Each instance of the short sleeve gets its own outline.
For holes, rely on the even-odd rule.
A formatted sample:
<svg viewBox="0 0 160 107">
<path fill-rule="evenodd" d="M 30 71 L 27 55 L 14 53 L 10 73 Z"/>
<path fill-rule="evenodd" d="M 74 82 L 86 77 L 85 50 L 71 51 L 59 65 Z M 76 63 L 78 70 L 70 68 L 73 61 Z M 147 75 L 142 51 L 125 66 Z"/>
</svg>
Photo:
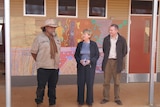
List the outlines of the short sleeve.
<svg viewBox="0 0 160 107">
<path fill-rule="evenodd" d="M 33 43 L 31 47 L 31 53 L 37 54 L 39 45 L 38 38 L 39 37 L 36 37 L 33 42 Z"/>
</svg>

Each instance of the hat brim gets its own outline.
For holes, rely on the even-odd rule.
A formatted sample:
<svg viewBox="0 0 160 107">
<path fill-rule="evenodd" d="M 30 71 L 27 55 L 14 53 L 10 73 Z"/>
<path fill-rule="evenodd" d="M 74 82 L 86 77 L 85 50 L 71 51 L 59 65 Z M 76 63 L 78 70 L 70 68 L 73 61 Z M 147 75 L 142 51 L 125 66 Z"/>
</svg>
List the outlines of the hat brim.
<svg viewBox="0 0 160 107">
<path fill-rule="evenodd" d="M 43 29 L 45 27 L 49 26 L 50 27 L 57 28 L 59 26 L 57 25 L 44 25 L 46 26 L 42 26 L 41 29 Z"/>
</svg>

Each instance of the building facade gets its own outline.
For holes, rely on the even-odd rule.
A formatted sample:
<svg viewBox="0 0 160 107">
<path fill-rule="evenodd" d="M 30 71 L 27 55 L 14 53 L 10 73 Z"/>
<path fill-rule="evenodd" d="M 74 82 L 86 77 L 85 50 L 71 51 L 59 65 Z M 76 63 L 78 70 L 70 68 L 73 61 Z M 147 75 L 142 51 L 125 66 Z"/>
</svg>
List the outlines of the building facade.
<svg viewBox="0 0 160 107">
<path fill-rule="evenodd" d="M 125 0 L 121 1 L 117 0 L 97 0 L 99 1 L 91 0 L 68 0 L 70 1 L 62 0 L 10 0 L 10 12 L 11 42 L 11 67 L 12 83 L 13 85 L 19 83 L 20 85 L 23 80 L 30 78 L 30 82 L 34 80 L 36 74 L 35 63 L 31 56 L 30 51 L 31 45 L 33 40 L 36 36 L 41 30 L 40 28 L 46 18 L 54 18 L 58 20 L 59 27 L 56 30 L 57 33 L 62 42 L 61 57 L 60 69 L 60 73 L 62 80 L 66 79 L 71 76 L 72 78 L 68 83 L 73 80 L 75 82 L 76 70 L 76 63 L 73 55 L 77 44 L 80 40 L 81 33 L 84 28 L 89 28 L 93 31 L 93 35 L 92 39 L 97 42 L 101 55 L 97 65 L 96 76 L 96 82 L 102 82 L 103 75 L 103 71 L 101 69 L 101 64 L 103 56 L 102 50 L 102 46 L 103 38 L 108 35 L 108 29 L 111 23 L 115 23 L 119 25 L 119 30 L 120 34 L 126 38 L 128 46 L 128 53 L 126 57 L 125 64 L 125 68 L 123 74 L 122 81 L 127 82 L 145 82 L 149 81 L 150 67 L 151 60 L 150 57 L 151 53 L 152 25 L 152 0 Z M 159 43 L 159 35 L 160 37 L 159 28 L 160 24 L 159 19 L 160 19 L 159 12 L 159 7 L 158 5 L 157 20 L 157 30 L 154 30 L 157 32 L 156 43 L 156 56 L 154 60 L 155 62 L 155 81 L 159 81 L 160 63 L 160 59 L 159 55 L 160 50 Z M 4 14 L 0 14 L 0 17 L 4 17 Z M 1 25 L 5 25 L 2 20 Z M 3 34 L 5 38 L 5 34 L 3 33 Z"/>
</svg>

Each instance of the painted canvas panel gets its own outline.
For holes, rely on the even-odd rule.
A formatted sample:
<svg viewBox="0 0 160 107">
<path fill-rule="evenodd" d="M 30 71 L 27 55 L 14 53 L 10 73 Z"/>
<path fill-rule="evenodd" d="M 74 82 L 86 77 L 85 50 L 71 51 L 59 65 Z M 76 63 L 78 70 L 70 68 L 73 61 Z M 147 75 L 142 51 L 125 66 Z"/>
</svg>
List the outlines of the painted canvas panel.
<svg viewBox="0 0 160 107">
<path fill-rule="evenodd" d="M 87 29 L 85 28 L 91 29 L 93 34 L 92 36 L 92 40 L 96 41 L 99 47 L 103 46 L 102 45 L 103 39 L 108 33 L 108 29 L 111 23 L 111 20 L 93 19 L 65 19 L 61 18 L 63 19 L 58 19 L 59 24 L 58 22 L 59 27 L 56 30 L 57 33 L 62 42 L 62 47 L 75 47 L 80 40 L 81 42 L 81 37 L 83 29 Z"/>
</svg>

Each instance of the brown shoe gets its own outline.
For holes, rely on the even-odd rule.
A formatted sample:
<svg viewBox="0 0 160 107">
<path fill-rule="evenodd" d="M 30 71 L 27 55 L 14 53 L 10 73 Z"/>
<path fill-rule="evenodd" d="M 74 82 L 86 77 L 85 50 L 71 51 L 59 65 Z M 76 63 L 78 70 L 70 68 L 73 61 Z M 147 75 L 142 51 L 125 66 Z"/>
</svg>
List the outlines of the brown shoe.
<svg viewBox="0 0 160 107">
<path fill-rule="evenodd" d="M 115 103 L 119 104 L 117 105 L 122 105 L 122 104 L 121 100 L 116 100 Z"/>
<path fill-rule="evenodd" d="M 103 99 L 100 103 L 100 104 L 104 104 L 108 102 L 109 102 L 109 100 Z"/>
</svg>

